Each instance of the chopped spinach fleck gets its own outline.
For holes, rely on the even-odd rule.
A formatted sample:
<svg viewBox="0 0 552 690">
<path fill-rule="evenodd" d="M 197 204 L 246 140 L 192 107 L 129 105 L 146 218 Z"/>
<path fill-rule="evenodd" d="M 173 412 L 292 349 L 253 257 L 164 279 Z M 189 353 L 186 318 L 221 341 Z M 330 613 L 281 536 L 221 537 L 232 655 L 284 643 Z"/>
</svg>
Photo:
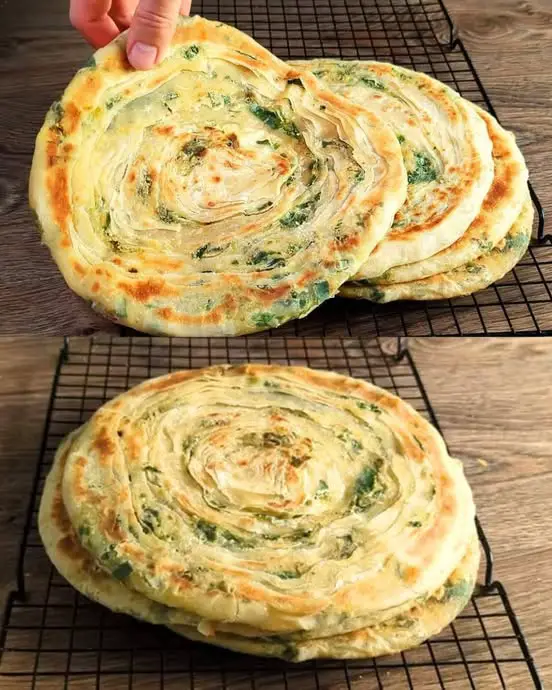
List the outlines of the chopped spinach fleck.
<svg viewBox="0 0 552 690">
<path fill-rule="evenodd" d="M 504 246 L 502 250 L 504 252 L 516 250 L 524 249 L 528 243 L 528 239 L 526 235 L 522 232 L 514 235 L 510 234 L 506 235 Z"/>
<path fill-rule="evenodd" d="M 84 537 L 88 537 L 90 534 L 90 527 L 87 525 L 80 525 L 78 529 L 78 533 L 79 537 L 83 538 Z"/>
<path fill-rule="evenodd" d="M 132 573 L 133 569 L 131 565 L 127 562 L 123 562 L 114 569 L 111 574 L 115 579 L 120 580 L 124 579 Z"/>
<path fill-rule="evenodd" d="M 407 178 L 409 184 L 416 184 L 424 182 L 430 182 L 436 180 L 438 176 L 434 163 L 428 155 L 422 152 L 414 152 L 414 169 L 408 172 Z"/>
<path fill-rule="evenodd" d="M 377 469 L 373 467 L 365 467 L 356 479 L 354 490 L 354 507 L 360 510 L 367 510 L 372 504 L 372 498 L 370 495 L 374 489 L 377 473 Z"/>
<path fill-rule="evenodd" d="M 362 76 L 359 81 L 370 88 L 377 90 L 385 90 L 385 85 L 380 81 L 374 78 Z"/>
<path fill-rule="evenodd" d="M 290 579 L 295 579 L 301 577 L 301 575 L 297 570 L 293 571 L 289 570 L 286 570 L 272 573 L 281 579 L 287 580 Z"/>
<path fill-rule="evenodd" d="M 407 140 L 405 138 L 401 133 L 397 134 L 397 138 L 398 142 L 402 144 L 403 143 Z"/>
<path fill-rule="evenodd" d="M 357 406 L 361 409 L 368 409 L 374 413 L 375 414 L 380 414 L 382 413 L 382 409 L 377 405 L 373 403 L 367 403 L 363 401 L 357 401 Z"/>
<path fill-rule="evenodd" d="M 222 253 L 226 247 L 222 246 L 210 245 L 212 244 L 208 243 L 203 245 L 193 252 L 192 257 L 199 259 L 207 258 L 211 258 L 218 255 Z"/>
<path fill-rule="evenodd" d="M 267 328 L 274 327 L 278 325 L 278 319 L 276 315 L 272 313 L 268 312 L 257 312 L 251 315 L 251 319 L 254 325 L 260 328 Z"/>
<path fill-rule="evenodd" d="M 285 227 L 289 228 L 293 228 L 301 226 L 306 222 L 311 219 L 315 212 L 317 204 L 320 199 L 321 194 L 319 192 L 309 199 L 289 211 L 280 218 L 280 224 Z"/>
<path fill-rule="evenodd" d="M 328 494 L 329 488 L 327 482 L 323 480 L 320 480 L 317 488 L 314 497 L 318 499 L 326 497 Z"/>
<path fill-rule="evenodd" d="M 92 55 L 84 64 L 82 68 L 83 69 L 92 69 L 96 67 L 96 63 L 94 55 Z"/>
<path fill-rule="evenodd" d="M 145 507 L 142 511 L 139 521 L 145 533 L 155 532 L 155 530 L 159 525 L 159 511 L 149 507 Z"/>
<path fill-rule="evenodd" d="M 193 44 L 187 48 L 183 49 L 182 49 L 181 53 L 184 58 L 190 60 L 188 59 L 192 59 L 197 56 L 199 52 L 199 48 L 197 44 Z"/>
<path fill-rule="evenodd" d="M 203 519 L 199 519 L 196 525 L 196 529 L 198 532 L 201 539 L 205 541 L 212 542 L 216 541 L 217 531 L 217 526 Z"/>
<path fill-rule="evenodd" d="M 444 598 L 446 602 L 454 598 L 467 599 L 471 591 L 471 583 L 467 580 L 460 580 L 455 583 L 446 582 L 444 586 L 445 587 L 445 591 Z"/>
<path fill-rule="evenodd" d="M 262 265 L 265 270 L 285 266 L 285 260 L 279 253 L 268 251 L 260 251 L 252 256 L 248 263 L 251 265 Z"/>
<path fill-rule="evenodd" d="M 297 85 L 303 87 L 303 85 L 301 79 L 297 78 L 292 78 L 294 79 L 288 79 L 287 82 L 290 85 Z"/>
<path fill-rule="evenodd" d="M 359 183 L 363 181 L 365 178 L 365 172 L 363 169 L 359 169 L 357 172 L 356 170 L 353 180 L 355 183 Z"/>
<path fill-rule="evenodd" d="M 317 300 L 322 301 L 326 300 L 330 296 L 330 292 L 329 283 L 325 281 L 318 281 L 313 284 L 312 287 L 313 292 Z"/>
<path fill-rule="evenodd" d="M 168 224 L 176 223 L 180 222 L 180 218 L 178 214 L 164 206 L 160 205 L 157 209 L 157 214 L 161 221 Z"/>
<path fill-rule="evenodd" d="M 256 103 L 250 103 L 249 108 L 250 112 L 257 117 L 270 128 L 275 130 L 280 129 L 288 135 L 294 138 L 300 138 L 300 133 L 295 123 L 286 121 L 280 113 L 263 107 Z"/>
<path fill-rule="evenodd" d="M 151 174 L 147 170 L 143 170 L 136 188 L 136 192 L 141 199 L 146 200 L 150 195 L 152 187 L 153 181 Z"/>
<path fill-rule="evenodd" d="M 416 443 L 422 451 L 425 451 L 424 445 L 422 443 L 415 434 L 412 435 Z"/>
<path fill-rule="evenodd" d="M 60 101 L 55 101 L 51 106 L 50 111 L 53 113 L 56 124 L 60 122 L 64 115 L 64 109 Z"/>
<path fill-rule="evenodd" d="M 111 110 L 114 106 L 122 100 L 122 95 L 118 94 L 118 95 L 114 96 L 107 100 L 105 106 L 107 110 Z"/>
<path fill-rule="evenodd" d="M 408 525 L 415 528 L 418 528 L 422 526 L 422 524 L 420 521 L 416 520 L 412 521 L 410 521 L 409 520 Z"/>
<path fill-rule="evenodd" d="M 262 140 L 258 140 L 256 143 L 260 145 L 266 145 L 270 146 L 273 150 L 277 150 L 280 148 L 280 144 L 277 142 L 273 142 L 268 139 L 264 139 Z"/>
</svg>

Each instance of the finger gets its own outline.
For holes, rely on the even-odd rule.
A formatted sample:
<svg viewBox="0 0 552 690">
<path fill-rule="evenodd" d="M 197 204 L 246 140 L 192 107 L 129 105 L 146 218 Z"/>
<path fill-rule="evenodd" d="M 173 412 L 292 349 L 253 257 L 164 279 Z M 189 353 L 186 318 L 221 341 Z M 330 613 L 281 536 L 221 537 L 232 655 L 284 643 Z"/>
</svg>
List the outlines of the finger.
<svg viewBox="0 0 552 690">
<path fill-rule="evenodd" d="M 108 13 L 121 31 L 128 29 L 131 24 L 132 18 L 136 10 L 138 4 L 138 0 L 112 0 L 111 11 Z"/>
<path fill-rule="evenodd" d="M 109 17 L 108 12 L 111 6 L 111 0 L 71 0 L 70 5 L 70 19 L 71 23 L 84 37 L 84 38 L 96 48 L 102 47 L 115 38 L 120 32 L 114 21 Z"/>
<path fill-rule="evenodd" d="M 149 69 L 163 58 L 173 36 L 181 6 L 181 0 L 140 0 L 130 27 L 127 48 L 129 61 L 136 69 Z"/>
<path fill-rule="evenodd" d="M 190 0 L 183 0 L 181 1 L 180 14 L 183 15 L 189 15 L 190 13 L 192 1 Z"/>
</svg>

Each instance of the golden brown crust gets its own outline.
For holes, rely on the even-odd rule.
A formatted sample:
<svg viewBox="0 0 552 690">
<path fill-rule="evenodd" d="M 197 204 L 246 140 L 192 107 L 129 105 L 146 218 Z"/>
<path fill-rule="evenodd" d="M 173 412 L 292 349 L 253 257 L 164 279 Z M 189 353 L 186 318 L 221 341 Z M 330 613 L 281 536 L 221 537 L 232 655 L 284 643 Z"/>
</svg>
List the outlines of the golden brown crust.
<svg viewBox="0 0 552 690">
<path fill-rule="evenodd" d="M 143 331 L 182 335 L 215 335 L 254 332 L 302 316 L 330 296 L 350 277 L 391 225 L 393 215 L 404 199 L 406 182 L 399 146 L 391 132 L 370 112 L 323 89 L 312 75 L 290 68 L 237 29 L 198 18 L 182 19 L 167 58 L 148 76 L 132 71 L 124 57 L 124 36 L 95 54 L 95 67 L 79 70 L 58 104 L 54 104 L 37 139 L 30 183 L 30 201 L 40 220 L 44 238 L 70 287 L 110 318 Z M 340 144 L 323 149 L 319 138 L 311 134 L 311 124 L 323 136 Z M 296 119 L 289 124 L 282 114 L 287 107 Z M 234 98 L 232 107 L 219 107 L 222 99 Z M 257 140 L 248 139 L 253 126 L 260 131 Z M 152 106 L 136 108 L 142 98 Z M 288 79 L 302 84 L 289 86 Z"/>
</svg>

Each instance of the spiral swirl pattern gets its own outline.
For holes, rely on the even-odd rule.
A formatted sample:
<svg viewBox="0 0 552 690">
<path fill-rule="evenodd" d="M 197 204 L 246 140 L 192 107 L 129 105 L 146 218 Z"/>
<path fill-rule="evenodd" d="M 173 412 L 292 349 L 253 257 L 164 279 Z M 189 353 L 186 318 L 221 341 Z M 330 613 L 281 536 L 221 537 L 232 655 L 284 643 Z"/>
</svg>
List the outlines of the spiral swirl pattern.
<svg viewBox="0 0 552 690">
<path fill-rule="evenodd" d="M 304 315 L 335 292 L 357 270 L 389 228 L 406 195 L 406 175 L 399 145 L 391 130 L 373 113 L 325 90 L 311 74 L 286 65 L 246 35 L 226 25 L 199 18 L 182 18 L 166 59 L 150 73 L 132 71 L 125 59 L 124 36 L 95 54 L 93 63 L 79 71 L 59 101 L 53 105 L 37 138 L 29 195 L 44 238 L 70 287 L 110 317 L 140 330 L 178 335 L 241 334 L 265 329 Z"/>
<path fill-rule="evenodd" d="M 132 597 L 145 604 L 144 618 L 176 627 L 180 633 L 195 628 L 189 635 L 225 636 L 227 646 L 241 647 L 232 639 L 284 636 L 287 645 L 351 632 L 396 621 L 442 588 L 469 549 L 474 537 L 474 505 L 459 462 L 449 457 L 440 435 L 411 407 L 393 395 L 359 380 L 302 368 L 246 365 L 176 373 L 142 384 L 105 405 L 61 446 L 50 482 L 58 497 L 43 501 L 41 534 L 55 563 L 60 544 L 71 535 L 73 553 L 87 563 L 81 567 L 122 582 L 126 609 L 138 616 Z M 66 536 L 53 538 L 47 520 L 60 520 Z M 472 556 L 468 570 L 471 583 L 478 560 Z M 101 600 L 88 585 L 85 592 Z"/>
</svg>

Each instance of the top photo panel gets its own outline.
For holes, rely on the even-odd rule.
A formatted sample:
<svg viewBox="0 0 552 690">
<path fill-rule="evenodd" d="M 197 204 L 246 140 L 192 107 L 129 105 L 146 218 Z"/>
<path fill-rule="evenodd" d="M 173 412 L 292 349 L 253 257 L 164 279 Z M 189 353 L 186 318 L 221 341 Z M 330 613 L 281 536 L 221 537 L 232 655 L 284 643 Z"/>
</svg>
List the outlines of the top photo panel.
<svg viewBox="0 0 552 690">
<path fill-rule="evenodd" d="M 552 238 L 543 211 L 552 203 L 550 150 L 551 42 L 531 40 L 529 31 L 540 21 L 520 6 L 502 22 L 498 2 L 403 0 L 196 0 L 192 3 L 176 0 L 21 0 L 0 5 L 0 121 L 3 135 L 0 147 L 0 334 L 78 335 L 98 332 L 222 337 L 264 333 L 299 336 L 456 335 L 552 334 Z"/>
</svg>

